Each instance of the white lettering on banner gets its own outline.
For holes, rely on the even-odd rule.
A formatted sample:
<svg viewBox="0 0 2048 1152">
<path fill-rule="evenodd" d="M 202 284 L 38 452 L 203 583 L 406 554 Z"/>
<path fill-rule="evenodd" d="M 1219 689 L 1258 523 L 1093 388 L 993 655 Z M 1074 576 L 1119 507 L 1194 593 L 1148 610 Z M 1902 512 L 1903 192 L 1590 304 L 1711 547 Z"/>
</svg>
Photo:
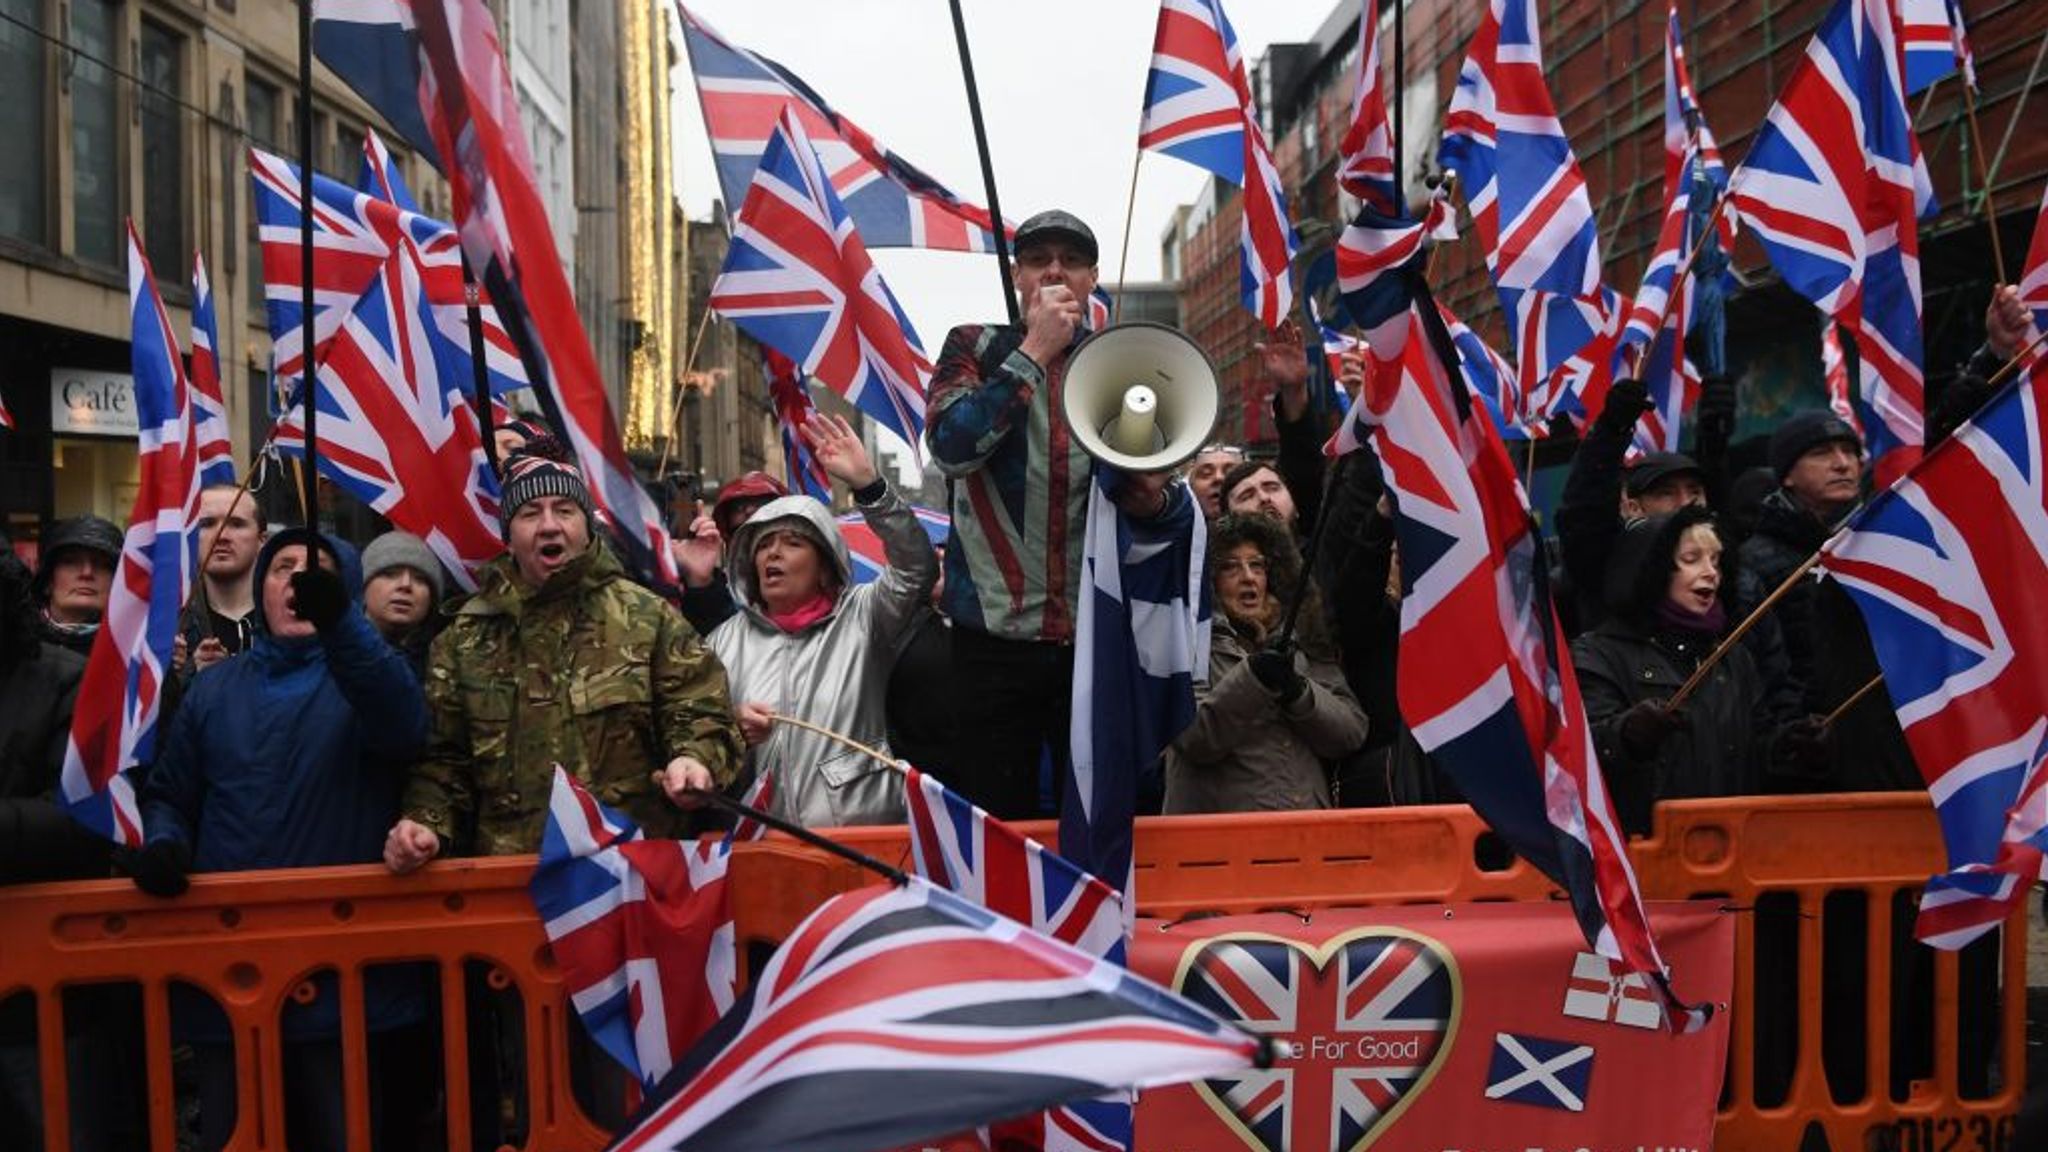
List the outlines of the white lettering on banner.
<svg viewBox="0 0 2048 1152">
<path fill-rule="evenodd" d="M 139 420 L 133 394 L 133 377 L 127 373 L 75 368 L 52 368 L 50 383 L 51 431 L 57 433 L 123 437 L 136 437 L 139 433 Z"/>
</svg>

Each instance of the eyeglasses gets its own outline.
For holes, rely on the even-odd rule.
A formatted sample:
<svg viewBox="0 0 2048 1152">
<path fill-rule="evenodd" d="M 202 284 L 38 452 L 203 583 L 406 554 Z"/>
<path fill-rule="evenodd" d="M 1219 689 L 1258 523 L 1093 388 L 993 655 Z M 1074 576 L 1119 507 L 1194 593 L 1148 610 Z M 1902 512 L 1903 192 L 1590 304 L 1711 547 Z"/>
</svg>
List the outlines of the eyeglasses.
<svg viewBox="0 0 2048 1152">
<path fill-rule="evenodd" d="M 1057 261 L 1067 268 L 1076 269 L 1087 269 L 1095 266 L 1095 261 L 1075 249 L 1054 245 L 1032 247 L 1018 252 L 1014 259 L 1019 267 L 1034 270 L 1044 269 Z"/>
</svg>

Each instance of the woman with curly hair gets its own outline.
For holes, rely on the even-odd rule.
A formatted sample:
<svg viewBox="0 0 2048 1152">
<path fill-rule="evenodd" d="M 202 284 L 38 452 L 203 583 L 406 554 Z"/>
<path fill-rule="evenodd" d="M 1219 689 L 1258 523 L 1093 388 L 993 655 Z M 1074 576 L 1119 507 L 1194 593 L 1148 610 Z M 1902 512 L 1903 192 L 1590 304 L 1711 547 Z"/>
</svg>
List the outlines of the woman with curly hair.
<svg viewBox="0 0 2048 1152">
<path fill-rule="evenodd" d="M 1311 586 L 1297 618 L 1295 644 L 1274 647 L 1288 603 L 1303 578 L 1300 559 L 1284 525 L 1264 517 L 1231 515 L 1219 519 L 1209 531 L 1208 564 L 1214 603 L 1209 679 L 1197 688 L 1196 718 L 1165 751 L 1166 813 L 1206 813 L 1322 808 L 1332 806 L 1328 764 L 1362 747 L 1368 728 L 1365 714 L 1344 679 Z"/>
</svg>

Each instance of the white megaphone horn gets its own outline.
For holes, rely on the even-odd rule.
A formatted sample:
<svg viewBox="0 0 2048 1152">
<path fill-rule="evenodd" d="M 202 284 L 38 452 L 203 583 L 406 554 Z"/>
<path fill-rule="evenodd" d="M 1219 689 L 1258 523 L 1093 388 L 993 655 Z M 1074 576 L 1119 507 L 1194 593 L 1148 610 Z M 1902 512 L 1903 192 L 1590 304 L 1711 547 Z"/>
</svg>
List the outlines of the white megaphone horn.
<svg viewBox="0 0 2048 1152">
<path fill-rule="evenodd" d="M 1201 348 L 1178 330 L 1156 323 L 1127 321 L 1088 336 L 1071 355 L 1064 378 L 1063 415 L 1078 443 L 1095 459 L 1126 471 L 1147 472 L 1168 469 L 1190 458 L 1210 439 L 1220 409 L 1220 384 L 1211 362 Z"/>
</svg>

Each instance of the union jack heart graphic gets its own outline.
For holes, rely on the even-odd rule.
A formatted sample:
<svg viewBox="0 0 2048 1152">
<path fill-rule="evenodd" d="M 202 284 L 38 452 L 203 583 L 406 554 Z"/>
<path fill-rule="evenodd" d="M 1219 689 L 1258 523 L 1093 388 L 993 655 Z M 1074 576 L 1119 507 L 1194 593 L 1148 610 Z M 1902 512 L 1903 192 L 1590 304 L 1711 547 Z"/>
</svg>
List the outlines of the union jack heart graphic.
<svg viewBox="0 0 2048 1152">
<path fill-rule="evenodd" d="M 1365 1148 L 1393 1123 L 1434 1076 L 1451 1051 L 1463 998 L 1456 964 L 1448 949 L 1426 937 L 1386 927 L 1348 931 L 1317 946 L 1262 933 L 1231 933 L 1191 944 L 1178 966 L 1174 989 L 1197 1003 L 1276 1040 L 1277 1057 L 1270 1068 L 1196 1083 L 1197 1094 L 1256 1152 L 1320 1149 L 1350 1152 Z"/>
</svg>

